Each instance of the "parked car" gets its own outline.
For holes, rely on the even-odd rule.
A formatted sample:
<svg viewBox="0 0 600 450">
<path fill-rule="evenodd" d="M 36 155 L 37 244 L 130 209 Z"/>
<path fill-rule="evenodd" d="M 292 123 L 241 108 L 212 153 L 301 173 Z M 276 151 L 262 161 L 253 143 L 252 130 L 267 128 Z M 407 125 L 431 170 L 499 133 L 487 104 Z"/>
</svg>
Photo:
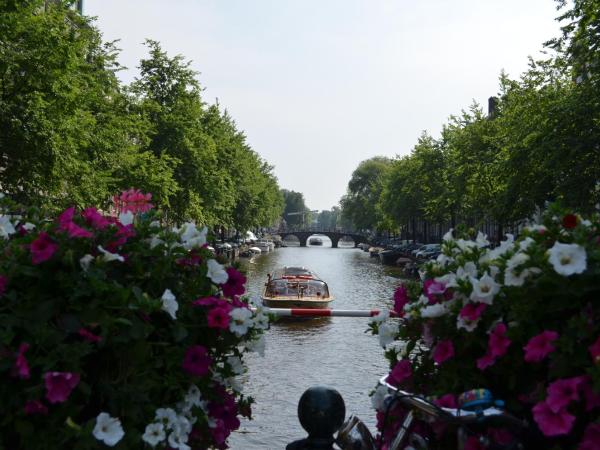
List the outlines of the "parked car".
<svg viewBox="0 0 600 450">
<path fill-rule="evenodd" d="M 422 259 L 426 259 L 434 253 L 439 252 L 441 249 L 441 244 L 427 244 L 422 247 L 415 253 L 415 257 L 418 258 Z"/>
</svg>

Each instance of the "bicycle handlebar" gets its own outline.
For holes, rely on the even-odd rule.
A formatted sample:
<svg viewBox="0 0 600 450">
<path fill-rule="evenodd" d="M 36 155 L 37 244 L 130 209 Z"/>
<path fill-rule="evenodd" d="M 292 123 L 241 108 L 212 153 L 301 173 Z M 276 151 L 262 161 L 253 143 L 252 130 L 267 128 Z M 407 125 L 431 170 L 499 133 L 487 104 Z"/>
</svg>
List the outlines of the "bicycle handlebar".
<svg viewBox="0 0 600 450">
<path fill-rule="evenodd" d="M 420 396 L 400 389 L 388 383 L 386 374 L 379 381 L 379 383 L 394 392 L 401 403 L 410 408 L 416 409 L 434 418 L 461 425 L 487 424 L 491 425 L 504 426 L 521 431 L 528 427 L 527 422 L 516 417 L 496 407 L 490 407 L 476 411 L 472 411 L 461 409 L 443 407 L 436 405 Z"/>
</svg>

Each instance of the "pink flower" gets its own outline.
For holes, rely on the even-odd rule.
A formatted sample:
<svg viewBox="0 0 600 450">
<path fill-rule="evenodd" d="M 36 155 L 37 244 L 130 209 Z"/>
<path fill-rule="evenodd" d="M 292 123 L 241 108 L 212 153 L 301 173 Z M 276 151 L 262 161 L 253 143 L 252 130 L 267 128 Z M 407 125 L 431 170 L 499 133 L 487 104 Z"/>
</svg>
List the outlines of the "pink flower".
<svg viewBox="0 0 600 450">
<path fill-rule="evenodd" d="M 212 358 L 209 356 L 206 348 L 200 345 L 189 347 L 186 352 L 182 366 L 185 371 L 192 375 L 199 376 L 203 376 L 209 372 L 209 368 L 212 362 Z"/>
<path fill-rule="evenodd" d="M 89 342 L 96 343 L 101 341 L 102 339 L 101 337 L 96 335 L 84 328 L 83 327 L 78 330 L 78 334 L 83 338 Z"/>
<path fill-rule="evenodd" d="M 445 340 L 438 343 L 433 351 L 433 359 L 437 364 L 441 364 L 454 356 L 455 355 L 453 344 L 451 340 Z"/>
<path fill-rule="evenodd" d="M 61 403 L 66 401 L 75 387 L 76 387 L 80 380 L 80 375 L 75 373 L 67 372 L 45 372 L 44 377 L 46 392 L 46 399 L 51 403 Z"/>
<path fill-rule="evenodd" d="M 600 337 L 597 338 L 597 339 L 588 349 L 592 358 L 593 362 L 596 364 L 600 364 Z"/>
<path fill-rule="evenodd" d="M 48 409 L 41 401 L 37 400 L 30 400 L 26 402 L 24 407 L 24 411 L 26 415 L 30 415 L 41 414 L 45 415 L 48 413 Z"/>
<path fill-rule="evenodd" d="M 489 367 L 495 364 L 495 357 L 488 353 L 486 353 L 483 357 L 479 358 L 476 363 L 478 368 L 483 371 L 484 370 Z"/>
<path fill-rule="evenodd" d="M 106 249 L 111 252 L 116 253 L 119 247 L 123 245 L 127 242 L 129 238 L 134 237 L 136 234 L 134 228 L 132 224 L 125 226 L 119 223 L 115 224 L 118 228 L 114 236 L 115 240 L 110 242 L 106 245 Z"/>
<path fill-rule="evenodd" d="M 547 355 L 555 350 L 555 348 L 552 342 L 559 338 L 559 334 L 553 331 L 546 330 L 541 333 L 533 337 L 528 341 L 527 345 L 523 348 L 525 352 L 524 360 L 527 362 L 541 362 Z"/>
<path fill-rule="evenodd" d="M 135 214 L 139 212 L 146 212 L 153 208 L 153 206 L 150 202 L 152 196 L 150 193 L 144 194 L 139 190 L 131 188 L 130 190 L 124 191 L 118 196 L 113 196 L 113 202 L 116 209 L 120 212 L 130 211 Z"/>
<path fill-rule="evenodd" d="M 30 379 L 30 369 L 27 360 L 24 355 L 26 351 L 30 348 L 30 345 L 26 343 L 22 343 L 19 348 L 16 357 L 14 369 L 15 375 L 22 379 Z"/>
<path fill-rule="evenodd" d="M 404 309 L 405 305 L 409 302 L 408 296 L 408 292 L 404 284 L 402 284 L 394 291 L 394 310 L 400 317 L 404 316 Z"/>
<path fill-rule="evenodd" d="M 72 221 L 74 214 L 75 210 L 74 206 L 66 210 L 59 216 L 58 220 L 59 226 L 59 230 L 62 231 L 67 232 L 70 237 L 90 238 L 94 236 L 92 233 L 79 226 Z"/>
<path fill-rule="evenodd" d="M 39 264 L 51 258 L 58 248 L 58 245 L 54 243 L 46 232 L 41 232 L 36 239 L 32 242 L 30 246 L 30 250 L 32 257 L 32 263 L 35 265 Z"/>
<path fill-rule="evenodd" d="M 487 431 L 489 435 L 495 443 L 501 446 L 506 447 L 513 443 L 515 439 L 514 435 L 508 429 L 502 428 L 489 428 Z"/>
<path fill-rule="evenodd" d="M 498 323 L 492 331 L 489 337 L 488 348 L 490 355 L 497 358 L 504 355 L 511 343 L 510 339 L 505 336 L 507 328 L 503 323 Z"/>
<path fill-rule="evenodd" d="M 447 394 L 433 401 L 437 406 L 449 408 L 457 408 L 458 404 L 457 406 L 456 396 L 452 394 Z"/>
<path fill-rule="evenodd" d="M 235 295 L 242 295 L 245 291 L 244 284 L 247 278 L 234 268 L 230 267 L 226 269 L 228 276 L 227 281 L 223 284 L 221 286 L 223 290 L 223 294 L 227 297 L 232 297 Z"/>
<path fill-rule="evenodd" d="M 534 419 L 538 425 L 538 426 L 545 436 L 556 436 L 569 433 L 575 420 L 575 416 L 569 414 L 566 409 L 555 411 L 545 402 L 540 402 L 534 406 L 532 410 Z"/>
<path fill-rule="evenodd" d="M 410 361 L 406 359 L 403 359 L 396 364 L 388 376 L 387 379 L 389 383 L 395 386 L 399 386 L 406 380 L 412 377 L 412 369 Z"/>
<path fill-rule="evenodd" d="M 600 423 L 589 423 L 585 430 L 583 438 L 577 450 L 600 450 Z"/>
<path fill-rule="evenodd" d="M 436 303 L 438 299 L 436 296 L 445 292 L 446 288 L 444 283 L 437 282 L 432 279 L 424 280 L 423 286 L 423 290 L 428 299 L 430 303 Z"/>
<path fill-rule="evenodd" d="M 0 296 L 1 298 L 4 294 L 5 293 L 8 282 L 8 278 L 6 276 L 2 275 L 0 275 Z"/>
<path fill-rule="evenodd" d="M 86 221 L 89 224 L 96 229 L 101 230 L 106 228 L 110 225 L 110 221 L 105 218 L 102 214 L 100 214 L 96 208 L 91 207 L 83 210 L 81 215 Z"/>
<path fill-rule="evenodd" d="M 214 307 L 208 312 L 207 317 L 208 326 L 212 328 L 224 329 L 228 329 L 230 321 L 230 317 L 229 312 L 231 308 L 223 307 Z"/>
<path fill-rule="evenodd" d="M 478 320 L 481 315 L 487 307 L 487 305 L 483 303 L 474 303 L 470 302 L 461 309 L 460 313 L 460 317 L 472 322 Z"/>
<path fill-rule="evenodd" d="M 583 380 L 580 376 L 567 379 L 561 379 L 554 382 L 549 385 L 547 391 L 548 395 L 546 399 L 546 404 L 551 408 L 553 412 L 557 412 L 567 406 L 570 402 L 579 400 L 579 387 Z"/>
</svg>

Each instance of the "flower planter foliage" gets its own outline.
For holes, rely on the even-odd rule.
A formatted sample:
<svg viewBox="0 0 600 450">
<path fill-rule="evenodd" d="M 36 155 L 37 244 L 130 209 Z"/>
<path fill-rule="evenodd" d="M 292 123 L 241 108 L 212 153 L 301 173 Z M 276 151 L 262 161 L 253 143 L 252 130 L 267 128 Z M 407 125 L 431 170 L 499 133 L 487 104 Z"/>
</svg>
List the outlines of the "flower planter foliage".
<svg viewBox="0 0 600 450">
<path fill-rule="evenodd" d="M 544 213 L 541 224 L 526 226 L 516 241 L 510 234 L 498 247 L 491 249 L 486 237 L 480 232 L 474 240 L 452 230 L 444 236 L 442 256 L 424 266 L 423 282 L 405 283 L 396 290 L 394 310 L 402 317 L 399 322 L 382 315 L 375 318 L 370 328 L 377 333 L 391 365 L 390 382 L 406 390 L 431 397 L 441 406 L 456 407 L 458 394 L 476 388 L 488 388 L 496 399 L 503 399 L 509 412 L 530 422 L 533 438 L 546 448 L 589 450 L 598 446 L 600 434 L 600 259 L 600 223 L 598 214 L 591 221 L 564 211 L 554 204 Z M 388 412 L 386 424 L 381 397 L 384 393 L 380 387 L 374 403 L 379 409 L 377 426 L 385 431 L 384 442 L 392 439 L 405 413 L 397 408 Z M 486 433 L 492 445 L 506 438 L 505 430 L 491 430 Z M 445 442 L 440 427 L 433 427 L 439 442 Z M 485 448 L 477 436 L 472 436 L 474 448 Z"/>
<path fill-rule="evenodd" d="M 160 226 L 159 215 L 149 210 L 148 198 L 133 189 L 119 198 L 120 213 L 117 217 L 107 216 L 92 208 L 80 211 L 70 207 L 55 219 L 47 219 L 37 209 L 23 210 L 4 198 L 0 220 L 0 296 L 0 449 L 26 449 L 151 448 L 225 448 L 228 435 L 239 426 L 239 415 L 249 415 L 252 399 L 242 396 L 238 376 L 244 372 L 243 354 L 250 349 L 262 350 L 261 332 L 269 323 L 262 313 L 253 314 L 239 295 L 243 294 L 245 278 L 232 268 L 225 269 L 206 246 L 206 231 L 188 223 L 178 229 Z"/>
</svg>

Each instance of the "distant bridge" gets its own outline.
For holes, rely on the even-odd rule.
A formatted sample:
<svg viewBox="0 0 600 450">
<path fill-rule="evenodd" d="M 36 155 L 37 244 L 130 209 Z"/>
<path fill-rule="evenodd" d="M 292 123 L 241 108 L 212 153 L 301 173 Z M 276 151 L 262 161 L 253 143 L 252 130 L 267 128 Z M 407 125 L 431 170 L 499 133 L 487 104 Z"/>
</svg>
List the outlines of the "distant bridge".
<svg viewBox="0 0 600 450">
<path fill-rule="evenodd" d="M 338 248 L 338 244 L 341 239 L 345 237 L 351 238 L 354 242 L 355 247 L 362 243 L 369 243 L 368 237 L 358 232 L 341 230 L 319 229 L 308 228 L 306 229 L 279 231 L 272 233 L 280 236 L 284 239 L 289 236 L 296 236 L 300 242 L 300 247 L 305 247 L 309 238 L 314 235 L 325 235 L 332 241 L 332 248 Z"/>
</svg>

